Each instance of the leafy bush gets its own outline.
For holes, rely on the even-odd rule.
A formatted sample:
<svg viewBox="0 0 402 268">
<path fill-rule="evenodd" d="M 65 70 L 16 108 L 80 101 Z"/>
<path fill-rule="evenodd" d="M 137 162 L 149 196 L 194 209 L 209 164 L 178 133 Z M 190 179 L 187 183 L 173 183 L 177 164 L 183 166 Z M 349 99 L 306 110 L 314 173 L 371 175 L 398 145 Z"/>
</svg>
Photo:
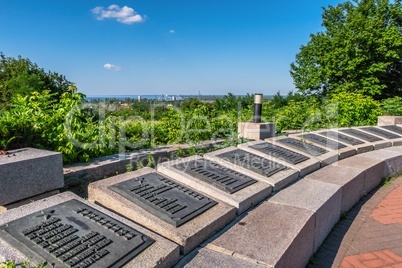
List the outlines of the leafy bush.
<svg viewBox="0 0 402 268">
<path fill-rule="evenodd" d="M 398 97 L 390 98 L 382 100 L 381 104 L 382 106 L 384 116 L 385 115 L 398 116 L 402 116 L 402 98 L 397 96 Z"/>
</svg>

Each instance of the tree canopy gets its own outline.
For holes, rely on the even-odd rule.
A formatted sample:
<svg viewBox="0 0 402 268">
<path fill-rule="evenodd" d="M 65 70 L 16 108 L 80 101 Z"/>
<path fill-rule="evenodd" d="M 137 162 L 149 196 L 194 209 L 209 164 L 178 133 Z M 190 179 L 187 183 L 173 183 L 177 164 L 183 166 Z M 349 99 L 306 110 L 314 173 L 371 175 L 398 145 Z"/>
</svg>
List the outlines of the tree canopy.
<svg viewBox="0 0 402 268">
<path fill-rule="evenodd" d="M 401 0 L 355 0 L 339 4 L 335 7 L 323 8 L 322 21 L 323 31 L 311 35 L 308 43 L 300 48 L 295 60 L 291 65 L 291 73 L 296 87 L 303 94 L 329 94 L 339 92 L 353 92 L 381 99 L 402 94 L 402 7 Z"/>
<path fill-rule="evenodd" d="M 73 83 L 67 80 L 64 76 L 54 72 L 46 72 L 43 68 L 39 68 L 37 64 L 33 63 L 28 59 L 23 58 L 19 56 L 19 58 L 7 57 L 0 51 L 0 109 L 7 107 L 11 100 L 16 94 L 27 95 L 35 91 L 40 92 L 47 89 L 51 93 L 55 93 L 56 97 L 61 95 L 64 92 L 69 92 L 76 87 L 72 87 Z"/>
</svg>

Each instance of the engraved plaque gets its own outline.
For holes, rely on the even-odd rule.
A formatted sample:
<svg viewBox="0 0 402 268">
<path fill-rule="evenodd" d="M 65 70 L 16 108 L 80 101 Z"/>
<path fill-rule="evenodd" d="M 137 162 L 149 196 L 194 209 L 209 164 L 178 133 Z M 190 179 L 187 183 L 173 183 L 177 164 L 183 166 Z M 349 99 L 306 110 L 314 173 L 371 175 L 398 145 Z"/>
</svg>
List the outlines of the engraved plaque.
<svg viewBox="0 0 402 268">
<path fill-rule="evenodd" d="M 159 173 L 154 172 L 140 176 L 134 178 L 108 187 L 110 189 L 120 194 L 132 202 L 172 225 L 178 227 L 202 213 L 218 203 L 194 191 L 171 180 Z"/>
<path fill-rule="evenodd" d="M 231 169 L 225 167 L 213 162 L 206 159 L 200 159 L 184 162 L 176 165 L 173 167 L 208 183 L 213 185 L 218 188 L 224 191 L 232 194 L 252 184 L 256 183 L 256 181 L 248 176 Z"/>
<path fill-rule="evenodd" d="M 217 157 L 224 159 L 230 162 L 255 172 L 259 174 L 267 177 L 271 176 L 280 171 L 288 169 L 283 165 L 270 160 L 251 153 L 245 151 L 240 149 L 237 149 L 232 151 L 217 155 Z"/>
<path fill-rule="evenodd" d="M 262 143 L 261 143 L 250 146 L 250 148 L 252 148 L 266 154 L 283 160 L 287 162 L 292 164 L 296 164 L 300 163 L 309 159 L 310 158 L 306 156 L 301 154 L 287 149 L 274 144 L 268 143 L 269 142 L 264 142 Z"/>
<path fill-rule="evenodd" d="M 132 228 L 77 200 L 71 200 L 41 211 L 37 212 L 0 226 L 0 236 L 27 256 L 29 260 L 38 264 L 45 263 L 51 267 L 121 267 L 132 259 L 155 241 Z"/>
<path fill-rule="evenodd" d="M 402 127 L 401 127 L 394 125 L 390 125 L 386 126 L 382 126 L 380 127 L 394 132 L 402 135 Z"/>
<path fill-rule="evenodd" d="M 363 130 L 371 133 L 384 138 L 391 139 L 401 138 L 401 136 L 395 134 L 375 127 L 364 127 Z"/>
<path fill-rule="evenodd" d="M 344 144 L 331 140 L 321 136 L 309 133 L 310 134 L 303 134 L 302 136 L 298 136 L 304 139 L 309 141 L 314 142 L 328 148 L 335 150 L 336 150 L 347 147 Z"/>
<path fill-rule="evenodd" d="M 357 145 L 364 144 L 364 142 L 360 140 L 354 138 L 334 131 L 324 131 L 319 133 L 319 134 L 326 136 L 329 138 L 336 139 L 344 143 L 352 145 Z"/>
<path fill-rule="evenodd" d="M 300 141 L 296 139 L 289 138 L 285 138 L 285 139 L 278 140 L 278 142 L 290 147 L 291 147 L 304 152 L 311 155 L 316 156 L 318 156 L 327 153 L 328 151 L 320 147 Z"/>
<path fill-rule="evenodd" d="M 371 142 L 381 141 L 382 139 L 377 137 L 370 134 L 365 133 L 361 131 L 359 131 L 355 129 L 343 129 L 339 131 L 347 134 L 361 139 L 366 141 Z"/>
</svg>

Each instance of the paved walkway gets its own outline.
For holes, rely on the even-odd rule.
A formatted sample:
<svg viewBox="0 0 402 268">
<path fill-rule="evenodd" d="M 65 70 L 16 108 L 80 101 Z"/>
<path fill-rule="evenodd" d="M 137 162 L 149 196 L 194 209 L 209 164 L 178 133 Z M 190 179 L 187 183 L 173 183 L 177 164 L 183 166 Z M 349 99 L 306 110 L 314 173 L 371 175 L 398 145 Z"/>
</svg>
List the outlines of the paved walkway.
<svg viewBox="0 0 402 268">
<path fill-rule="evenodd" d="M 364 197 L 360 202 L 351 209 L 347 214 L 334 228 L 312 259 L 310 267 L 340 267 L 344 268 L 385 267 L 402 268 L 402 176 L 384 186 L 380 187 Z"/>
</svg>

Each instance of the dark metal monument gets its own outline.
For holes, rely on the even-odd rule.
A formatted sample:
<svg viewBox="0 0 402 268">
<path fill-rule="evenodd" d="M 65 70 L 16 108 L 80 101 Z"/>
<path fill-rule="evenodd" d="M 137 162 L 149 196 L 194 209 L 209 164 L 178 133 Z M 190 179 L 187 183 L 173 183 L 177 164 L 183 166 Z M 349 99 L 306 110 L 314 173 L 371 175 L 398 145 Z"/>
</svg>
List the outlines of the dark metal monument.
<svg viewBox="0 0 402 268">
<path fill-rule="evenodd" d="M 206 182 L 228 193 L 232 194 L 244 188 L 257 182 L 257 181 L 245 175 L 234 170 L 230 169 L 206 159 L 198 159 L 187 162 L 183 162 L 173 166 L 177 169 L 193 176 L 194 177 Z"/>
<path fill-rule="evenodd" d="M 319 133 L 319 134 L 326 136 L 329 138 L 336 139 L 344 143 L 352 145 L 357 145 L 364 144 L 364 142 L 360 140 L 354 138 L 334 131 L 324 131 Z"/>
<path fill-rule="evenodd" d="M 385 126 L 382 126 L 380 127 L 394 132 L 402 135 L 402 127 L 401 127 L 394 125 L 389 125 Z"/>
<path fill-rule="evenodd" d="M 300 137 L 304 139 L 321 145 L 328 148 L 335 150 L 340 150 L 338 149 L 346 148 L 347 146 L 343 144 L 329 139 L 315 134 L 307 133 L 309 134 L 304 134 L 298 137 Z"/>
<path fill-rule="evenodd" d="M 70 200 L 39 212 L 34 213 L 0 226 L 0 236 L 14 247 L 20 251 L 31 261 L 37 264 L 45 263 L 51 267 L 72 267 L 76 268 L 93 267 L 120 267 L 128 262 L 153 243 L 155 241 L 132 228 L 77 200 Z"/>
<path fill-rule="evenodd" d="M 277 141 L 282 144 L 283 144 L 292 148 L 294 148 L 301 151 L 313 156 L 319 156 L 324 154 L 328 152 L 328 151 L 320 147 L 300 141 L 296 139 L 290 138 L 284 138 L 286 139 L 281 139 Z"/>
<path fill-rule="evenodd" d="M 154 172 L 147 174 L 109 186 L 108 188 L 120 194 L 132 202 L 172 225 L 178 227 L 217 204 L 216 202 L 194 191 L 171 180 L 159 173 Z"/>
<path fill-rule="evenodd" d="M 283 165 L 262 157 L 245 151 L 240 149 L 237 149 L 232 151 L 217 155 L 215 156 L 219 158 L 224 159 L 232 163 L 255 172 L 266 177 L 272 176 L 276 173 L 287 169 L 287 167 Z"/>
<path fill-rule="evenodd" d="M 262 142 L 254 145 L 251 145 L 250 148 L 251 148 L 266 154 L 270 156 L 278 158 L 283 160 L 289 163 L 294 165 L 305 161 L 309 159 L 311 159 L 310 158 L 306 156 L 279 146 L 277 145 L 266 142 Z"/>
<path fill-rule="evenodd" d="M 374 127 L 364 127 L 363 130 L 387 139 L 395 139 L 400 138 L 402 137 L 398 135 L 381 129 Z"/>
<path fill-rule="evenodd" d="M 339 130 L 344 133 L 358 138 L 366 141 L 371 142 L 381 141 L 382 139 L 367 133 L 354 129 L 341 129 L 343 130 Z"/>
</svg>

